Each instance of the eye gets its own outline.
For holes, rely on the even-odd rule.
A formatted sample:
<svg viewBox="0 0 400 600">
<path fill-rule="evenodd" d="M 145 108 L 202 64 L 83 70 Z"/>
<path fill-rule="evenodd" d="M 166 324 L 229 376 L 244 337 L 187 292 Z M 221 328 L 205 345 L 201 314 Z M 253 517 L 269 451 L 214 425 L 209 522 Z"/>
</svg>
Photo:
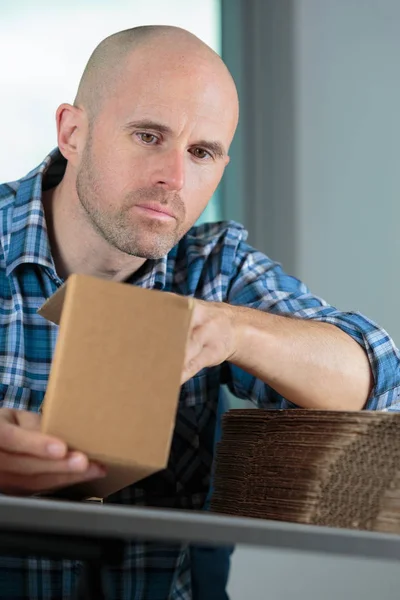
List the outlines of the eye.
<svg viewBox="0 0 400 600">
<path fill-rule="evenodd" d="M 140 132 L 136 134 L 137 136 L 144 144 L 149 145 L 153 145 L 158 142 L 158 137 L 153 134 L 145 132 Z"/>
<path fill-rule="evenodd" d="M 212 156 L 209 152 L 204 149 L 200 147 L 199 147 L 192 149 L 191 152 L 195 157 L 201 160 L 203 160 L 207 158 L 212 158 Z"/>
</svg>

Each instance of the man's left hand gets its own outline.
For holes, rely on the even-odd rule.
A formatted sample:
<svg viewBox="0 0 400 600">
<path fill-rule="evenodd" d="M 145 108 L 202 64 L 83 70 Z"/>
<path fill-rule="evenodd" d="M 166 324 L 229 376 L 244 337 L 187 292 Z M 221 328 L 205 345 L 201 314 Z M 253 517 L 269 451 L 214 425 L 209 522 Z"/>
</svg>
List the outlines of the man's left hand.
<svg viewBox="0 0 400 600">
<path fill-rule="evenodd" d="M 195 302 L 188 339 L 181 383 L 184 383 L 204 368 L 218 365 L 231 358 L 236 351 L 235 320 L 235 307 L 223 303 L 195 300 Z"/>
</svg>

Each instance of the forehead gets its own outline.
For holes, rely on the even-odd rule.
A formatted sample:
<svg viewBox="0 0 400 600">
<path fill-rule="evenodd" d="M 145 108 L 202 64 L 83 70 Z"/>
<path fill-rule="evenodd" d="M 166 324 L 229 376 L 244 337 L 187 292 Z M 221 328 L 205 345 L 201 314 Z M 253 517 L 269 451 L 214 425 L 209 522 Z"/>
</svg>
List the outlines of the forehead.
<svg viewBox="0 0 400 600">
<path fill-rule="evenodd" d="M 231 90 L 225 89 L 223 85 L 218 85 L 216 78 L 200 69 L 193 69 L 191 73 L 184 69 L 167 69 L 160 73 L 155 73 L 149 68 L 145 73 L 142 68 L 140 73 L 127 73 L 117 82 L 107 105 L 111 115 L 122 124 L 128 121 L 135 121 L 141 119 L 164 122 L 178 135 L 185 130 L 195 130 L 201 135 L 212 134 L 224 137 L 224 142 L 228 144 L 233 135 L 236 124 L 236 114 L 237 110 L 235 97 Z"/>
</svg>

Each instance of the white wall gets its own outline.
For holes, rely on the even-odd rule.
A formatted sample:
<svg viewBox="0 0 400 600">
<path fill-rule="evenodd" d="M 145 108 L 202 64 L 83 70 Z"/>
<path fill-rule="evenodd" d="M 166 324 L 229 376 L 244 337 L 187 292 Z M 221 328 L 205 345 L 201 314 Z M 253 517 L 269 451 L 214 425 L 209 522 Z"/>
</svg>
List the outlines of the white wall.
<svg viewBox="0 0 400 600">
<path fill-rule="evenodd" d="M 200 3 L 191 4 L 184 0 L 148 0 L 144 2 L 136 0 L 70 0 L 66 3 L 49 0 L 0 0 L 0 59 L 1 87 L 4 92 L 0 94 L 0 115 L 2 131 L 2 143 L 0 147 L 0 181 L 10 181 L 24 175 L 38 164 L 56 144 L 55 112 L 60 103 L 73 102 L 81 75 L 91 53 L 101 40 L 112 33 L 135 26 L 151 24 L 162 24 L 179 26 L 188 29 L 218 51 L 220 42 L 219 0 L 204 0 Z"/>
<path fill-rule="evenodd" d="M 49 0 L 0 0 L 0 60 L 1 88 L 6 91 L 0 95 L 0 116 L 2 136 L 0 147 L 0 182 L 9 181 L 22 177 L 39 164 L 56 144 L 55 111 L 62 102 L 73 102 L 79 81 L 89 56 L 100 41 L 112 33 L 135 26 L 151 24 L 163 24 L 183 27 L 194 33 L 218 52 L 220 48 L 220 0 L 204 0 L 200 3 L 193 3 L 186 0 L 85 0 L 70 0 L 66 3 Z M 215 220 L 220 218 L 218 199 L 215 194 L 200 220 Z"/>
<path fill-rule="evenodd" d="M 298 250 L 297 273 L 316 292 L 342 308 L 361 310 L 384 326 L 400 345 L 400 276 L 398 267 L 400 254 L 400 1 L 393 0 L 296 0 L 294 25 L 295 97 L 295 178 Z"/>
</svg>

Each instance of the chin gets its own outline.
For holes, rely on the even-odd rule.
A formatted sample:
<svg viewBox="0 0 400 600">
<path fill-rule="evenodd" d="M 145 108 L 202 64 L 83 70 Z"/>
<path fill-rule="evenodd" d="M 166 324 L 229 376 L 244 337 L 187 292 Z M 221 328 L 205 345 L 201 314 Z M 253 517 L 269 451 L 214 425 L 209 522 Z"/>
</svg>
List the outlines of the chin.
<svg viewBox="0 0 400 600">
<path fill-rule="evenodd" d="M 132 254 L 140 258 L 152 260 L 156 260 L 165 257 L 178 242 L 181 236 L 176 235 L 160 236 L 154 234 L 141 240 L 137 240 L 133 245 L 134 252 Z M 145 239 L 149 237 L 150 239 Z"/>
<path fill-rule="evenodd" d="M 142 227 L 141 230 L 131 231 L 131 236 L 126 230 L 123 235 L 113 236 L 113 239 L 108 239 L 109 242 L 120 251 L 128 255 L 143 259 L 156 260 L 165 257 L 170 251 L 179 241 L 182 237 L 181 232 L 176 231 L 162 234 L 152 231 L 153 232 L 144 231 Z"/>
<path fill-rule="evenodd" d="M 126 248 L 118 248 L 125 253 L 135 257 L 144 259 L 149 260 L 157 260 L 162 258 L 166 256 L 175 244 L 175 242 L 170 244 L 151 245 L 143 244 L 140 245 L 136 244 L 132 247 Z"/>
<path fill-rule="evenodd" d="M 158 260 L 164 257 L 168 254 L 168 251 L 164 253 L 155 252 L 149 251 L 139 251 L 134 253 L 129 253 L 133 256 L 147 260 Z"/>
</svg>

